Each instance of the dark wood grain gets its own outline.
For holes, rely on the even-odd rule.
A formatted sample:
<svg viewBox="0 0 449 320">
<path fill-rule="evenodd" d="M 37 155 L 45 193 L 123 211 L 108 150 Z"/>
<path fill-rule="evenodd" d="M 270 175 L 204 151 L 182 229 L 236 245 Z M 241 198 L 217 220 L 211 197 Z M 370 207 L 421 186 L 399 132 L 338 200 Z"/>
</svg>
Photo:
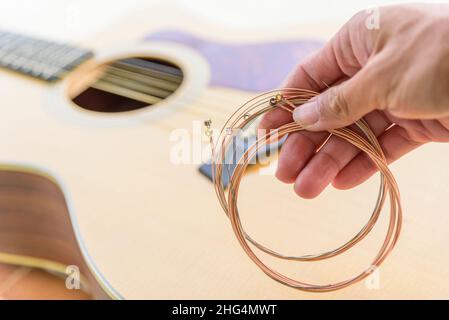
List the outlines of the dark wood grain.
<svg viewBox="0 0 449 320">
<path fill-rule="evenodd" d="M 86 264 L 75 236 L 64 196 L 60 189 L 54 182 L 47 178 L 36 174 L 14 171 L 0 170 L 0 252 L 28 256 L 50 260 L 66 265 L 76 265 L 87 280 L 90 295 L 98 299 L 105 299 L 109 297 L 99 284 Z"/>
</svg>

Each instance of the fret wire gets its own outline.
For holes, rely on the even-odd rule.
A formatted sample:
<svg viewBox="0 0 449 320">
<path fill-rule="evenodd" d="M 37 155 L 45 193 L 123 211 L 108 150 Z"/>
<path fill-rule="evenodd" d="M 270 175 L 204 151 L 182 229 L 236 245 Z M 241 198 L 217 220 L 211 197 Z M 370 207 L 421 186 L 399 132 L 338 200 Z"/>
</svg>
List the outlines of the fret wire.
<svg viewBox="0 0 449 320">
<path fill-rule="evenodd" d="M 38 78 L 48 81 L 51 81 L 59 79 L 66 74 L 66 70 L 72 69 L 81 63 L 88 57 L 92 57 L 92 52 L 61 43 L 48 41 L 4 31 L 0 33 L 0 66 Z"/>
</svg>

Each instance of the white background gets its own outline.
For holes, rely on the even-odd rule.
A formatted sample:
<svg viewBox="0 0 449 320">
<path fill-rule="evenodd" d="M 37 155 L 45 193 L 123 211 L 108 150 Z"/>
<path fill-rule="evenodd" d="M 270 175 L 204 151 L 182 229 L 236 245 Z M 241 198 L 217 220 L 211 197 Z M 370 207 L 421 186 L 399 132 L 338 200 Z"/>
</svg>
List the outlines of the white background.
<svg viewBox="0 0 449 320">
<path fill-rule="evenodd" d="M 82 40 L 107 27 L 123 16 L 142 7 L 156 6 L 161 4 L 177 6 L 188 9 L 194 14 L 205 17 L 219 24 L 232 27 L 243 28 L 279 27 L 306 22 L 333 21 L 342 23 L 359 10 L 386 4 L 410 2 L 401 0 L 392 1 L 382 0 L 272 0 L 158 0 L 66 0 L 1 0 L 0 9 L 0 28 L 23 33 L 68 41 Z"/>
</svg>

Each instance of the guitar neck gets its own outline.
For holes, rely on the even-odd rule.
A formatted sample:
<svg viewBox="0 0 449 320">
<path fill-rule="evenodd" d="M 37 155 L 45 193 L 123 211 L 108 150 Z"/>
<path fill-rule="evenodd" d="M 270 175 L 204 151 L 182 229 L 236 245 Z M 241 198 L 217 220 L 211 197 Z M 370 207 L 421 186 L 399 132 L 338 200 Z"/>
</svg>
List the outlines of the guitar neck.
<svg viewBox="0 0 449 320">
<path fill-rule="evenodd" d="M 92 51 L 61 43 L 39 39 L 5 31 L 0 31 L 0 67 L 15 71 L 36 78 L 51 82 L 61 79 L 70 71 L 94 55 Z"/>
</svg>

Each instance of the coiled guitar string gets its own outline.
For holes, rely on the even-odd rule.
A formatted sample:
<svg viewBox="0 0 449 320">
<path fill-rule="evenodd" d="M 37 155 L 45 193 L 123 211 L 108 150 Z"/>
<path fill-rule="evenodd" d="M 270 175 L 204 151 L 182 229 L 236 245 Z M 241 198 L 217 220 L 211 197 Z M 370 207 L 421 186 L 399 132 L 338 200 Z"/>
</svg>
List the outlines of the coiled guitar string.
<svg viewBox="0 0 449 320">
<path fill-rule="evenodd" d="M 342 138 L 366 153 L 379 170 L 381 178 L 379 191 L 375 207 L 366 225 L 350 240 L 334 249 L 318 254 L 310 254 L 297 256 L 285 255 L 269 248 L 256 241 L 243 229 L 237 204 L 239 187 L 245 171 L 251 159 L 255 158 L 259 151 L 268 144 L 278 141 L 287 134 L 304 130 L 299 124 L 292 122 L 259 136 L 256 141 L 248 148 L 238 160 L 230 179 L 227 194 L 223 184 L 223 171 L 228 169 L 226 155 L 229 148 L 239 132 L 244 129 L 256 119 L 268 111 L 279 108 L 292 112 L 294 108 L 314 97 L 319 93 L 309 90 L 292 88 L 285 88 L 264 93 L 250 100 L 235 111 L 224 125 L 215 142 L 212 135 L 211 122 L 206 120 L 206 133 L 209 137 L 212 149 L 212 167 L 215 191 L 222 208 L 229 218 L 234 232 L 239 242 L 246 253 L 259 268 L 273 279 L 288 286 L 307 291 L 324 292 L 343 288 L 363 279 L 373 272 L 382 263 L 393 248 L 399 236 L 402 222 L 402 212 L 399 192 L 395 179 L 388 167 L 386 159 L 378 140 L 363 118 L 355 123 L 366 138 L 348 128 L 342 128 L 328 131 L 330 134 Z M 390 219 L 386 236 L 382 246 L 369 267 L 353 277 L 339 282 L 328 284 L 309 284 L 288 277 L 267 266 L 253 251 L 250 244 L 263 252 L 280 259 L 300 261 L 315 261 L 334 257 L 344 252 L 358 243 L 372 230 L 380 215 L 388 194 L 390 205 Z"/>
</svg>

